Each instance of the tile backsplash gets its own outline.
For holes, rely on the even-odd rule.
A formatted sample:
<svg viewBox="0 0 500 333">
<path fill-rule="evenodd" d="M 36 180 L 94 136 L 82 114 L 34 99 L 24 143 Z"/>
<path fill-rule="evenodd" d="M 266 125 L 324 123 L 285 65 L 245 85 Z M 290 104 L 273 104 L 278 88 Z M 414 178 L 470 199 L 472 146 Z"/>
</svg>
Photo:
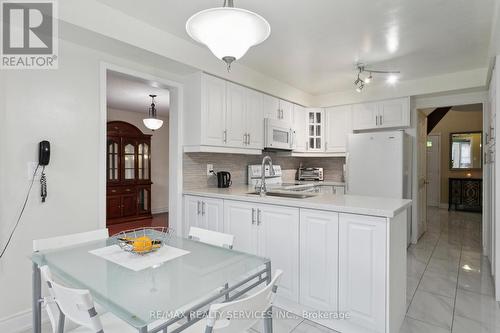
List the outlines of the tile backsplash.
<svg viewBox="0 0 500 333">
<path fill-rule="evenodd" d="M 206 164 L 213 164 L 215 171 L 229 171 L 231 174 L 233 185 L 242 185 L 247 183 L 247 166 L 250 164 L 260 164 L 264 155 L 215 154 L 213 153 L 184 153 L 183 160 L 184 188 L 189 189 L 189 188 L 212 187 L 217 186 L 217 181 L 215 176 L 206 176 Z M 284 182 L 289 182 L 295 180 L 297 169 L 301 163 L 305 167 L 320 167 L 324 168 L 324 179 L 332 181 L 342 181 L 343 175 L 343 166 L 345 162 L 345 158 L 341 157 L 323 157 L 319 158 L 291 157 L 280 156 L 276 153 L 270 152 L 265 154 L 270 156 L 275 164 L 281 164 Z"/>
</svg>

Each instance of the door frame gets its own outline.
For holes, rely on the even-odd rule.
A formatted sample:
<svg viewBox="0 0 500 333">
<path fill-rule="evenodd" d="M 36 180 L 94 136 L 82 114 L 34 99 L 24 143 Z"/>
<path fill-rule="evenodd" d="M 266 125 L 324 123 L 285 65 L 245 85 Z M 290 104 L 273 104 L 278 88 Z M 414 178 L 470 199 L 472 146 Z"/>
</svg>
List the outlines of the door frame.
<svg viewBox="0 0 500 333">
<path fill-rule="evenodd" d="M 445 207 L 442 206 L 441 199 L 441 156 L 442 150 L 441 152 L 442 146 L 442 137 L 441 133 L 435 133 L 433 134 L 428 134 L 427 137 L 434 136 L 439 138 L 439 153 L 437 157 L 438 157 L 438 186 L 437 184 L 438 190 L 438 203 L 437 207 L 439 208 L 447 208 L 447 204 Z M 427 164 L 427 173 L 429 168 L 428 158 L 426 162 Z"/>
<path fill-rule="evenodd" d="M 164 77 L 159 77 L 132 69 L 102 61 L 100 63 L 100 93 L 99 150 L 98 195 L 99 204 L 99 228 L 106 228 L 106 139 L 107 117 L 107 72 L 108 70 L 150 81 L 156 82 L 170 91 L 169 123 L 169 184 L 168 188 L 169 208 L 169 225 L 181 237 L 183 233 L 183 211 L 182 207 L 183 165 L 183 140 L 182 133 L 183 123 L 184 91 L 184 84 L 172 73 L 171 78 L 167 72 Z"/>
<path fill-rule="evenodd" d="M 441 93 L 437 94 L 412 97 L 411 102 L 411 121 L 414 132 L 415 139 L 413 144 L 414 146 L 413 177 L 412 189 L 413 194 L 412 215 L 412 243 L 416 244 L 418 240 L 417 236 L 418 234 L 418 196 L 417 198 L 418 188 L 417 166 L 418 156 L 416 135 L 417 115 L 419 109 L 445 107 L 452 105 L 461 105 L 481 103 L 483 106 L 483 116 L 484 118 L 486 104 L 488 103 L 488 93 L 485 89 L 484 91 L 478 91 L 455 93 Z M 488 241 L 487 238 L 490 237 L 483 232 L 482 238 L 483 244 Z M 489 223 L 485 219 L 485 215 L 483 210 L 483 217 L 482 224 Z M 489 179 L 485 179 L 483 171 L 483 182 L 491 180 Z"/>
</svg>

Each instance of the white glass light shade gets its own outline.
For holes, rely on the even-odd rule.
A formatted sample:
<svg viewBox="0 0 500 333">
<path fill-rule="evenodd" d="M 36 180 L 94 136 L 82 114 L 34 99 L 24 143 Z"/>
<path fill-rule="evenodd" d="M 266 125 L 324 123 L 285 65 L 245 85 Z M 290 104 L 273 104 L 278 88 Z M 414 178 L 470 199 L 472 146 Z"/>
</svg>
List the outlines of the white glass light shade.
<svg viewBox="0 0 500 333">
<path fill-rule="evenodd" d="M 235 61 L 240 58 L 247 52 L 249 48 L 266 40 L 270 34 L 270 25 L 264 18 L 257 14 L 244 9 L 231 7 L 220 7 L 204 10 L 199 12 L 190 17 L 186 23 L 186 30 L 190 37 L 196 41 L 207 46 L 216 57 L 222 60 L 226 57 L 233 57 Z"/>
<path fill-rule="evenodd" d="M 156 130 L 162 127 L 164 121 L 156 118 L 146 118 L 142 120 L 144 124 L 148 129 L 155 130 Z"/>
</svg>

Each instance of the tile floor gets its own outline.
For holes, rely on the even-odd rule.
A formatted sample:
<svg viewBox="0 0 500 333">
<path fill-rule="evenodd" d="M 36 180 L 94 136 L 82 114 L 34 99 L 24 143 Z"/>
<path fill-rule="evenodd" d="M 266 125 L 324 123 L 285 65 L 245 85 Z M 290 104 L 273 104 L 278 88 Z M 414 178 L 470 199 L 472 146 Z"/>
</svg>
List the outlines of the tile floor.
<svg viewBox="0 0 500 333">
<path fill-rule="evenodd" d="M 416 245 L 412 245 L 408 250 L 407 275 L 407 315 L 400 333 L 439 333 L 443 332 L 463 333 L 500 332 L 500 308 L 498 303 L 494 301 L 493 295 L 494 289 L 489 266 L 485 257 L 481 255 L 481 215 L 476 213 L 452 212 L 443 209 L 429 208 L 428 213 L 428 231 Z"/>
<path fill-rule="evenodd" d="M 475 333 L 500 332 L 500 308 L 493 298 L 493 284 L 486 259 L 481 255 L 481 215 L 476 213 L 452 212 L 443 209 L 429 208 L 428 215 L 428 231 L 416 245 L 412 245 L 408 250 L 407 275 L 407 316 L 399 333 Z M 274 333 L 332 333 L 333 331 L 304 319 L 291 315 L 273 321 Z M 259 323 L 252 330 L 256 332 L 264 332 Z M 51 332 L 49 325 L 44 325 L 44 332 Z"/>
</svg>

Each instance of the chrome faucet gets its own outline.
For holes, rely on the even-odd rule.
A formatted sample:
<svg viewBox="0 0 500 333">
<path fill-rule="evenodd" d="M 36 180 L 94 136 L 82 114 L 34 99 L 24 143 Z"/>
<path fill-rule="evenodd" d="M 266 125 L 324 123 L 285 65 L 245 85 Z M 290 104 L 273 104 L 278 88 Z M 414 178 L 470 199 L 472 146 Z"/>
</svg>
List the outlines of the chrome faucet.
<svg viewBox="0 0 500 333">
<path fill-rule="evenodd" d="M 260 185 L 259 194 L 261 196 L 265 196 L 267 192 L 267 189 L 265 181 L 266 174 L 265 173 L 265 166 L 267 162 L 269 165 L 269 174 L 270 176 L 274 176 L 275 174 L 273 166 L 271 157 L 266 155 L 263 159 L 262 161 L 261 168 L 261 181 Z"/>
</svg>

